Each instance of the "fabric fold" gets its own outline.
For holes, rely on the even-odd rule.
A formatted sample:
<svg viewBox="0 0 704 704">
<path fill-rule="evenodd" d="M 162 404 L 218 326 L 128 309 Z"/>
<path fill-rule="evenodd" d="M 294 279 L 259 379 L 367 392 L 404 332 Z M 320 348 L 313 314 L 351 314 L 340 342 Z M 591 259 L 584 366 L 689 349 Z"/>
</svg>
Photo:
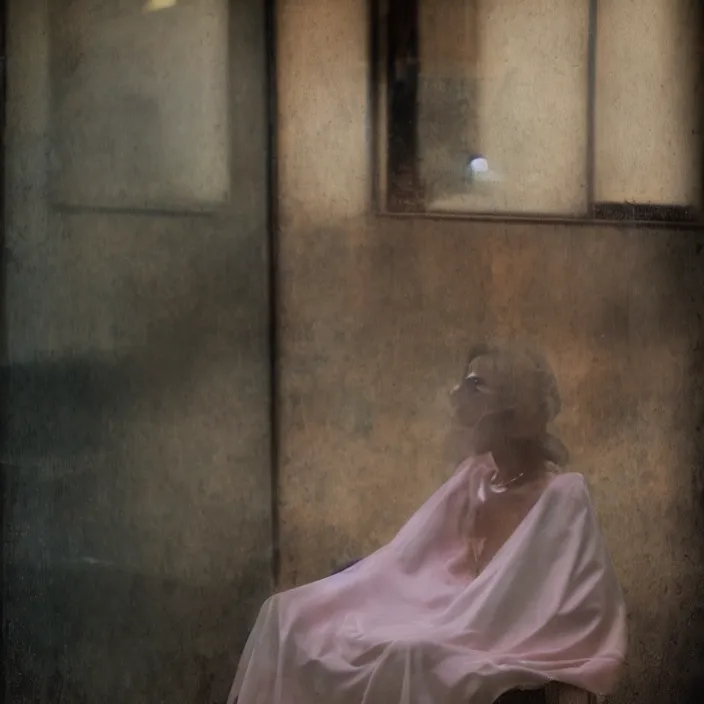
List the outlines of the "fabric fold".
<svg viewBox="0 0 704 704">
<path fill-rule="evenodd" d="M 228 704 L 294 704 L 489 704 L 510 689 L 539 687 L 550 681 L 564 682 L 598 694 L 608 694 L 614 686 L 626 653 L 626 616 L 624 602 L 583 477 L 575 473 L 556 475 L 539 491 L 527 486 L 499 493 L 491 484 L 496 468 L 490 456 L 470 459 L 418 510 L 389 543 L 342 573 L 271 597 L 262 608 L 243 653 Z"/>
</svg>

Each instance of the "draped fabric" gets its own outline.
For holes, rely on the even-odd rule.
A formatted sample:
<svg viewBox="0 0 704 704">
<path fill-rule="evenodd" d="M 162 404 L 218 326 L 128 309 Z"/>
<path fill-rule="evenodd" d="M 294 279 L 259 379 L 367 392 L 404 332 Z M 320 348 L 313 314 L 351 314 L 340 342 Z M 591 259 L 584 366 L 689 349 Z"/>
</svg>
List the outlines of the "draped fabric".
<svg viewBox="0 0 704 704">
<path fill-rule="evenodd" d="M 388 544 L 342 573 L 272 596 L 262 607 L 241 659 L 228 704 L 362 704 L 489 704 L 510 689 L 540 687 L 550 681 L 564 682 L 598 694 L 607 694 L 613 688 L 626 652 L 626 620 L 624 603 L 583 477 L 575 473 L 557 474 L 537 487 L 533 484 L 501 489 L 491 483 L 497 468 L 490 455 L 469 460 L 421 507 Z"/>
</svg>

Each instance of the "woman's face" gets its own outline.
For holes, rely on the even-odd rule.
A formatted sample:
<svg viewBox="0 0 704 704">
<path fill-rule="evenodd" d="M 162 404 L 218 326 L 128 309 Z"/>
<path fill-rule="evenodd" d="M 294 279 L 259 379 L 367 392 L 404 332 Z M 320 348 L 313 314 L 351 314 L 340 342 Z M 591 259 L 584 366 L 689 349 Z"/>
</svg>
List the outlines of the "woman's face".
<svg viewBox="0 0 704 704">
<path fill-rule="evenodd" d="M 468 428 L 477 429 L 492 424 L 501 410 L 499 403 L 496 362 L 494 358 L 487 356 L 480 356 L 471 361 L 460 383 L 452 390 L 451 394 L 456 417 L 460 424 Z"/>
</svg>

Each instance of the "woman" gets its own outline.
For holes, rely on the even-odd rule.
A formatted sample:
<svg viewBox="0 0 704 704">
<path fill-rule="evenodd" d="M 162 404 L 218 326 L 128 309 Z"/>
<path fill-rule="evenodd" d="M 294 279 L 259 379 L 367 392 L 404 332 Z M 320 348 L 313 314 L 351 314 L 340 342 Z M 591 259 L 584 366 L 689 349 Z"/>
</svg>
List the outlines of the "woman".
<svg viewBox="0 0 704 704">
<path fill-rule="evenodd" d="M 546 429 L 561 407 L 556 382 L 547 364 L 537 353 L 485 344 L 472 350 L 464 376 L 452 393 L 457 415 L 474 447 L 470 458 L 417 512 L 390 543 L 340 574 L 272 597 L 262 609 L 243 654 L 229 701 L 247 704 L 489 704 L 510 689 L 539 687 L 550 681 L 558 681 L 603 695 L 613 687 L 626 651 L 625 607 L 596 521 L 584 479 L 578 474 L 558 474 L 557 468 L 568 460 L 564 445 Z"/>
</svg>

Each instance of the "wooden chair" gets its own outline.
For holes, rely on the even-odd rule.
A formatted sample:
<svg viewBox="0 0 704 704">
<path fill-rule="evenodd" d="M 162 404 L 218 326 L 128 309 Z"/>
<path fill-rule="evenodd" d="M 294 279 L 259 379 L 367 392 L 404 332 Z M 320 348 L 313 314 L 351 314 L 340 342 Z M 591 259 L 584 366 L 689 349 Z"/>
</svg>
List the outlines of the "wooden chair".
<svg viewBox="0 0 704 704">
<path fill-rule="evenodd" d="M 527 691 L 518 690 L 509 692 L 499 698 L 495 704 L 598 704 L 599 698 L 589 692 L 570 686 L 557 683 L 553 683 L 539 690 Z"/>
</svg>

